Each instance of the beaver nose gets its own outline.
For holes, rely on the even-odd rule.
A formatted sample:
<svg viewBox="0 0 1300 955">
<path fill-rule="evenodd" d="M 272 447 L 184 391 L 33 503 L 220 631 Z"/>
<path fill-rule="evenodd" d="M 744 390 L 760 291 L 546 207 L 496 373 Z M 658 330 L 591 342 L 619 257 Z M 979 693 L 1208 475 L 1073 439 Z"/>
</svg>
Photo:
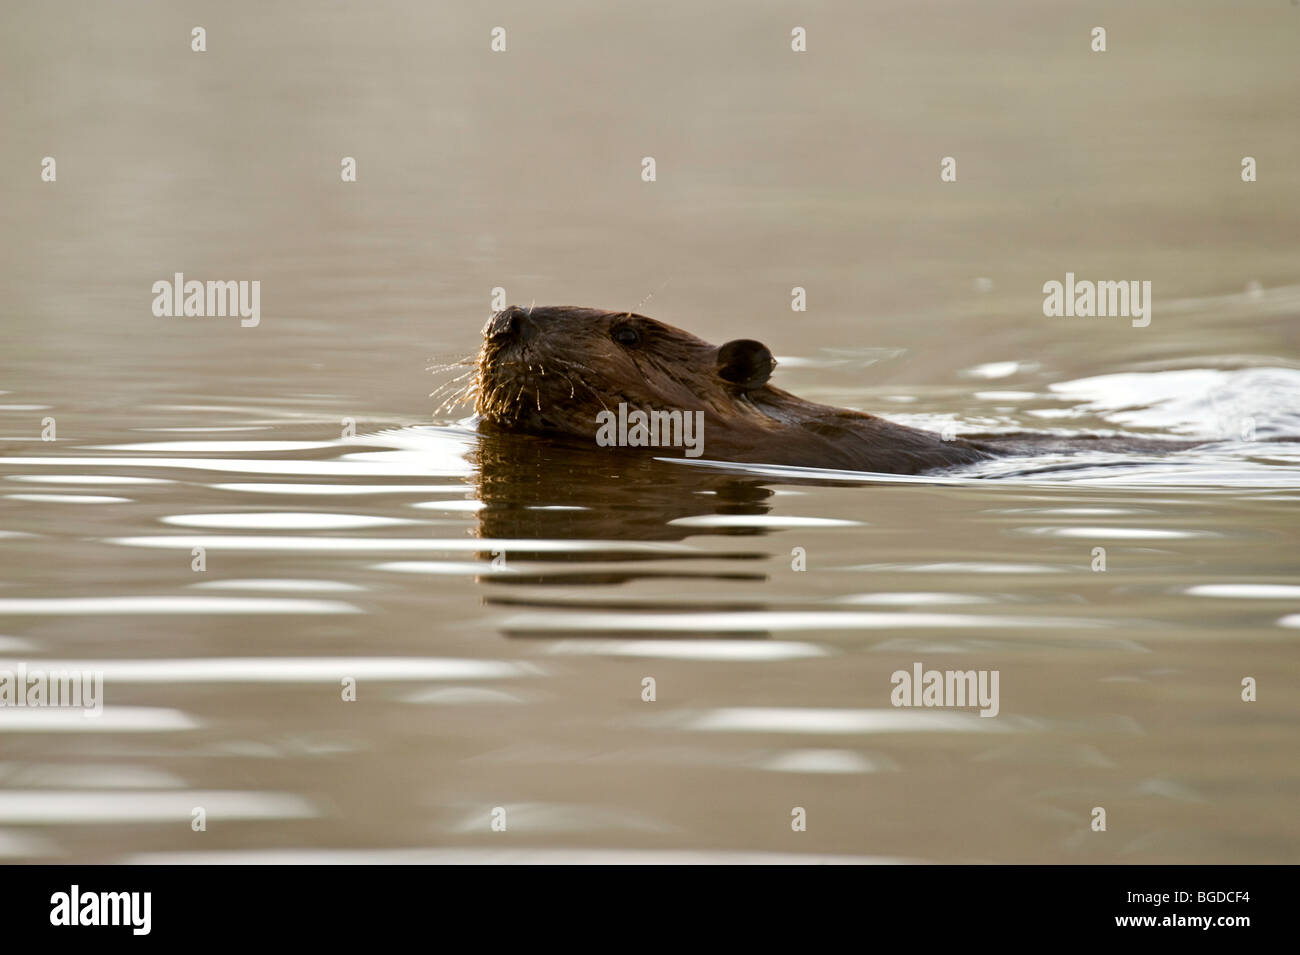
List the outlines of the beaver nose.
<svg viewBox="0 0 1300 955">
<path fill-rule="evenodd" d="M 484 336 L 490 340 L 496 340 L 514 337 L 523 337 L 531 326 L 531 322 L 526 311 L 515 306 L 511 306 L 493 315 L 488 321 L 483 330 Z"/>
</svg>

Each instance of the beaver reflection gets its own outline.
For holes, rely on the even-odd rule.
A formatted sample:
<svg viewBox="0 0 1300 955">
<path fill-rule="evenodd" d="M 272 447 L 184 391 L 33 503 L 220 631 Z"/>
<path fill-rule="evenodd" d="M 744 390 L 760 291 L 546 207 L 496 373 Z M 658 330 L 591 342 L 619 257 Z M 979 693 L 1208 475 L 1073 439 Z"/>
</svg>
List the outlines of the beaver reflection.
<svg viewBox="0 0 1300 955">
<path fill-rule="evenodd" d="M 668 579 L 765 581 L 766 575 L 758 564 L 772 555 L 761 548 L 672 547 L 672 543 L 703 534 L 753 538 L 767 533 L 763 527 L 705 528 L 672 524 L 677 519 L 707 515 L 760 515 L 769 513 L 772 490 L 756 479 L 705 472 L 648 457 L 613 454 L 549 438 L 526 435 L 484 433 L 472 458 L 479 471 L 478 496 L 483 505 L 477 514 L 477 534 L 486 539 L 517 541 L 504 555 L 511 573 L 483 573 L 479 581 L 494 585 L 603 585 L 648 578 Z M 574 541 L 573 549 L 528 548 L 528 542 Z M 546 570 L 519 570 L 518 563 L 546 562 Z M 492 603 L 516 602 L 501 595 L 493 595 Z M 736 565 L 733 569 L 716 570 L 718 562 Z M 495 556 L 486 550 L 479 556 L 487 563 Z M 690 569 L 690 564 L 711 564 L 709 568 Z"/>
</svg>

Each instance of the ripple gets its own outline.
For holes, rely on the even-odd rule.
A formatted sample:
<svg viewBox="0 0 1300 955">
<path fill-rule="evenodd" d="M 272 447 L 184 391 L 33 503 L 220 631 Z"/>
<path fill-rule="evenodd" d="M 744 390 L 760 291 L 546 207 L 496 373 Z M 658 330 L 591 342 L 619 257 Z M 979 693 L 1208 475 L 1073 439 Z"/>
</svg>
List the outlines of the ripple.
<svg viewBox="0 0 1300 955">
<path fill-rule="evenodd" d="M 1055 527 L 1021 528 L 1022 533 L 1053 537 L 1122 540 L 1178 540 L 1210 537 L 1215 535 L 1207 531 L 1159 529 L 1154 528 L 1110 527 Z"/>
<path fill-rule="evenodd" d="M 870 652 L 881 653 L 986 655 L 992 653 L 1067 650 L 1094 653 L 1150 653 L 1150 649 L 1136 641 L 1120 638 L 1106 638 L 1093 635 L 1075 638 L 1051 635 L 1009 640 L 982 638 L 934 638 L 924 637 L 912 638 L 902 637 L 884 640 L 870 647 Z"/>
<path fill-rule="evenodd" d="M 525 832 L 530 833 L 587 833 L 603 830 L 620 830 L 655 833 L 667 833 L 675 831 L 676 827 L 644 814 L 626 809 L 589 805 L 575 805 L 544 803 L 515 803 L 506 805 L 511 833 Z M 458 833 L 490 832 L 491 815 L 487 809 L 475 809 L 450 826 L 451 830 Z"/>
<path fill-rule="evenodd" d="M 28 662 L 28 669 L 67 669 L 102 673 L 105 683 L 222 683 L 226 682 L 281 683 L 336 681 L 345 677 L 386 681 L 409 681 L 506 678 L 539 673 L 535 666 L 507 662 L 462 658 L 409 657 L 229 657 L 213 658 L 72 661 L 64 660 Z"/>
<path fill-rule="evenodd" d="M 105 705 L 97 717 L 88 715 L 85 709 L 69 707 L 0 707 L 0 732 L 32 733 L 37 732 L 68 732 L 77 734 L 101 732 L 172 732 L 198 729 L 202 724 L 187 714 L 175 709 L 149 707 L 111 706 Z M 44 666 L 62 666 L 62 661 L 51 661 Z M 31 664 L 29 670 L 38 669 L 39 664 Z"/>
<path fill-rule="evenodd" d="M 738 707 L 716 709 L 689 720 L 687 725 L 690 729 L 709 731 L 815 734 L 870 734 L 912 732 L 998 732 L 1009 731 L 1005 720 L 984 718 L 975 713 L 947 712 L 918 709 L 826 709 L 779 707 Z"/>
<path fill-rule="evenodd" d="M 661 613 L 635 612 L 611 613 L 555 613 L 542 616 L 535 613 L 507 618 L 499 624 L 503 629 L 517 632 L 540 631 L 594 631 L 633 632 L 682 630 L 728 632 L 866 629 L 875 630 L 905 628 L 1052 628 L 1093 629 L 1112 625 L 1105 622 L 1086 618 L 1050 618 L 1027 616 L 970 615 L 926 613 L 767 611 Z"/>
<path fill-rule="evenodd" d="M 680 458 L 655 458 L 655 460 L 673 465 L 698 468 L 770 478 L 811 478 L 824 482 L 839 481 L 854 485 L 871 484 L 892 484 L 938 486 L 968 486 L 976 482 L 971 479 L 962 477 L 933 475 L 907 475 L 862 471 L 855 471 L 786 465 L 750 464 L 737 462 Z"/>
<path fill-rule="evenodd" d="M 471 467 L 462 457 L 449 455 L 441 458 L 412 459 L 405 462 L 372 463 L 339 461 L 263 459 L 135 457 L 89 456 L 85 457 L 60 456 L 56 457 L 10 457 L 4 459 L 5 466 L 24 465 L 47 467 L 120 467 L 197 470 L 240 473 L 285 474 L 343 477 L 404 477 L 469 476 Z"/>
<path fill-rule="evenodd" d="M 1045 564 L 1021 564 L 1002 562 L 948 562 L 944 563 L 907 564 L 897 563 L 854 565 L 842 569 L 852 571 L 893 571 L 941 574 L 957 573 L 988 574 L 1028 574 L 1061 573 L 1071 569 Z"/>
<path fill-rule="evenodd" d="M 403 703 L 422 705 L 476 705 L 487 704 L 495 706 L 525 704 L 526 699 L 516 694 L 492 688 L 478 687 L 441 687 L 412 692 L 401 697 Z"/>
<path fill-rule="evenodd" d="M 422 445 L 415 450 L 378 451 L 358 452 L 341 455 L 339 461 L 358 464 L 402 466 L 409 464 L 416 464 L 434 458 L 441 454 L 443 459 L 457 461 L 465 465 L 463 457 L 466 446 L 460 445 L 452 448 L 436 445 Z"/>
<path fill-rule="evenodd" d="M 101 475 L 53 474 L 49 475 L 8 475 L 5 480 L 38 483 L 49 483 L 127 485 L 168 484 L 176 483 L 167 479 L 125 476 Z"/>
<path fill-rule="evenodd" d="M 143 432 L 156 433 L 221 433 L 255 431 L 263 431 L 270 430 L 271 426 L 267 425 L 244 425 L 240 426 L 204 426 L 137 428 L 131 430 Z"/>
<path fill-rule="evenodd" d="M 465 493 L 467 489 L 463 484 L 448 485 L 382 484 L 373 485 L 351 484 L 257 483 L 224 483 L 211 485 L 215 489 L 259 493 L 298 495 L 365 495 L 407 493 Z"/>
<path fill-rule="evenodd" d="M 334 601 L 278 598 L 219 597 L 179 595 L 175 596 L 75 597 L 61 598 L 0 598 L 0 614 L 21 615 L 158 614 L 329 614 L 360 613 L 360 609 L 348 603 Z"/>
<path fill-rule="evenodd" d="M 854 605 L 957 605 L 980 604 L 992 602 L 991 598 L 972 594 L 929 592 L 883 592 L 846 595 L 835 599 L 835 603 Z"/>
<path fill-rule="evenodd" d="M 206 452 L 218 453 L 263 452 L 277 452 L 322 449 L 337 446 L 340 442 L 298 441 L 167 441 L 109 445 L 88 445 L 83 447 L 88 450 L 134 451 L 148 451 L 158 453 L 183 453 Z"/>
<path fill-rule="evenodd" d="M 185 780 L 175 774 L 152 766 L 76 762 L 36 764 L 26 763 L 0 764 L 0 772 L 4 772 L 7 787 L 54 787 L 70 789 L 97 788 L 128 789 L 180 789 L 185 787 Z"/>
<path fill-rule="evenodd" d="M 1031 515 L 1039 517 L 1078 516 L 1129 516 L 1142 513 L 1149 513 L 1149 509 L 1143 508 L 1084 507 L 1016 507 L 999 509 L 990 513 L 1014 515 Z"/>
<path fill-rule="evenodd" d="M 174 515 L 161 518 L 161 523 L 202 528 L 227 529 L 265 529 L 332 530 L 419 524 L 424 522 L 408 519 L 366 515 L 311 512 L 254 512 L 250 513 L 210 513 Z"/>
<path fill-rule="evenodd" d="M 554 654 L 599 655 L 695 660 L 752 661 L 786 660 L 830 656 L 830 650 L 812 644 L 793 641 L 739 640 L 582 640 L 560 641 L 550 646 L 547 651 Z"/>
<path fill-rule="evenodd" d="M 452 500 L 450 501 L 431 501 L 414 503 L 409 506 L 413 508 L 445 511 L 472 512 L 483 509 L 487 505 L 481 500 Z"/>
<path fill-rule="evenodd" d="M 887 768 L 895 768 L 891 762 L 870 759 L 862 754 L 851 750 L 819 749 L 801 749 L 787 751 L 767 759 L 760 764 L 760 768 L 772 771 L 805 774 L 862 774 L 880 771 Z"/>
<path fill-rule="evenodd" d="M 350 583 L 326 580 L 261 578 L 263 579 L 238 579 L 210 580 L 188 585 L 195 589 L 229 589 L 263 591 L 328 592 L 366 592 L 366 587 Z"/>
<path fill-rule="evenodd" d="M 1187 588 L 1184 593 L 1196 596 L 1253 599 L 1293 599 L 1300 598 L 1300 585 L 1232 583 L 1197 585 Z"/>
<path fill-rule="evenodd" d="M 233 536 L 223 535 L 193 536 L 175 535 L 108 538 L 108 542 L 128 546 L 166 548 L 189 550 L 198 545 L 209 549 L 252 550 L 367 552 L 484 552 L 497 550 L 542 553 L 606 552 L 611 551 L 647 554 L 698 554 L 703 552 L 687 543 L 579 539 L 563 540 L 553 539 L 433 538 L 296 537 L 292 536 Z"/>
<path fill-rule="evenodd" d="M 712 514 L 678 518 L 667 521 L 669 525 L 693 527 L 716 527 L 721 528 L 736 527 L 790 528 L 863 526 L 863 522 L 840 519 L 789 516 Z"/>
<path fill-rule="evenodd" d="M 122 497 L 95 495 L 54 494 L 25 493 L 5 494 L 5 499 L 30 502 L 53 503 L 90 504 L 121 503 L 130 503 L 131 499 Z"/>
<path fill-rule="evenodd" d="M 319 813 L 306 799 L 290 793 L 186 790 L 180 791 L 114 791 L 11 790 L 0 792 L 0 823 L 21 824 L 73 824 L 119 822 L 190 822 L 195 807 L 202 807 L 211 818 L 225 821 L 243 819 L 297 819 L 317 817 Z"/>
<path fill-rule="evenodd" d="M 962 372 L 963 376 L 991 380 L 1010 377 L 1019 372 L 1029 372 L 1038 368 L 1038 363 L 1033 361 L 1025 361 L 1011 360 L 1007 361 L 985 363 L 969 368 Z"/>
<path fill-rule="evenodd" d="M 426 561 L 396 561 L 371 565 L 371 569 L 402 573 L 414 573 L 453 576 L 457 575 L 476 576 L 487 573 L 494 574 L 516 574 L 520 571 L 512 566 L 502 569 L 492 569 L 491 565 L 480 561 L 448 561 L 444 562 Z"/>
</svg>

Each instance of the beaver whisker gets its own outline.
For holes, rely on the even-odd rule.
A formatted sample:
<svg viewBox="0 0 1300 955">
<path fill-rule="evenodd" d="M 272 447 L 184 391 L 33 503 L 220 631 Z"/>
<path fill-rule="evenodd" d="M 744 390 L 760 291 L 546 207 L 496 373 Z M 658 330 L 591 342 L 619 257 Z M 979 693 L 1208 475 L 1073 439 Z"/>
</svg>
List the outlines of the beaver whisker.
<svg viewBox="0 0 1300 955">
<path fill-rule="evenodd" d="M 578 382 L 588 389 L 601 405 L 603 410 L 608 411 L 610 410 L 604 401 L 600 393 L 584 380 L 581 376 L 574 375 Z"/>
<path fill-rule="evenodd" d="M 469 386 L 456 392 L 447 398 L 435 409 L 434 414 L 436 415 L 455 406 L 469 402 L 478 387 L 476 381 Z"/>
<path fill-rule="evenodd" d="M 431 372 L 436 373 L 451 368 L 468 365 L 477 366 L 479 356 L 476 354 L 470 354 L 453 361 L 438 363 L 426 366 L 425 370 Z"/>
<path fill-rule="evenodd" d="M 448 397 L 438 404 L 433 413 L 437 415 L 456 407 L 467 404 L 474 405 L 473 396 L 469 394 L 459 392 Z"/>
<path fill-rule="evenodd" d="M 465 403 L 464 396 L 458 391 L 455 395 L 451 395 L 439 402 L 437 406 L 433 410 L 433 414 L 440 414 L 450 408 L 456 407 L 456 405 Z"/>
<path fill-rule="evenodd" d="M 601 405 L 603 410 L 608 411 L 610 410 L 599 391 L 589 384 L 575 369 L 580 369 L 594 375 L 596 371 L 581 363 L 566 358 L 562 360 L 563 370 L 560 374 L 570 386 L 570 397 L 575 398 L 576 394 L 573 387 L 573 380 L 574 379 L 591 393 Z M 573 379 L 568 377 L 572 373 Z"/>
<path fill-rule="evenodd" d="M 471 377 L 476 377 L 478 372 L 478 368 L 470 368 L 462 373 L 444 381 L 437 387 L 442 388 L 448 385 L 457 383 Z"/>
<path fill-rule="evenodd" d="M 519 423 L 522 395 L 532 386 L 534 393 L 534 410 L 540 414 L 550 410 L 549 397 L 559 399 L 563 392 L 557 392 L 544 400 L 540 378 L 548 376 L 561 381 L 568 387 L 568 400 L 576 400 L 579 385 L 589 394 L 603 411 L 610 412 L 610 407 L 600 389 L 592 385 L 588 379 L 602 381 L 604 375 L 588 365 L 570 359 L 566 356 L 546 355 L 546 360 L 553 362 L 550 370 L 533 355 L 510 357 L 504 356 L 500 347 L 485 342 L 477 362 L 477 374 L 463 394 L 474 397 L 474 408 L 479 414 L 508 423 Z"/>
<path fill-rule="evenodd" d="M 435 408 L 433 413 L 435 416 L 439 415 L 462 402 L 452 399 L 448 399 L 440 404 Z"/>
<path fill-rule="evenodd" d="M 466 372 L 440 384 L 434 391 L 430 393 L 429 397 L 436 397 L 446 390 L 467 378 L 477 374 L 477 369 L 472 369 Z"/>
</svg>

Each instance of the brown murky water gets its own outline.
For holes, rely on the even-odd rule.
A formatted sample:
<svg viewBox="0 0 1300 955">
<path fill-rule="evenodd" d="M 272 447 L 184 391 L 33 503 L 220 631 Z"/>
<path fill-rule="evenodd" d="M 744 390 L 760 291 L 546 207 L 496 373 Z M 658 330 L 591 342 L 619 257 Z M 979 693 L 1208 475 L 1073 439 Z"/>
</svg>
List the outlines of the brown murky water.
<svg viewBox="0 0 1300 955">
<path fill-rule="evenodd" d="M 0 671 L 52 663 L 104 673 L 104 714 L 0 706 L 0 856 L 11 861 L 821 859 L 1029 862 L 1297 862 L 1298 521 L 1300 425 L 1296 5 L 1094 4 L 846 4 L 792 12 L 786 4 L 497 6 L 491 13 L 411 4 L 280 4 L 239 14 L 176 3 L 5 7 L 0 200 Z M 776 382 L 796 393 L 937 428 L 1100 429 L 1201 436 L 1214 443 L 1180 455 L 1003 464 L 931 480 L 645 461 L 475 435 L 457 407 L 431 421 L 432 366 L 472 354 L 494 286 L 514 301 L 636 308 L 711 339 L 762 338 L 782 360 Z M 1066 275 L 1153 282 L 1153 320 L 1044 318 L 1042 284 Z M 891 673 L 924 667 L 999 671 L 1000 713 L 890 706 Z M 261 281 L 261 320 L 154 317 L 152 284 L 179 271 L 189 278 Z M 809 52 L 789 51 L 794 25 L 808 28 Z M 1108 52 L 1089 52 L 1093 26 L 1108 28 Z M 941 157 L 958 159 L 957 182 L 939 182 Z M 341 157 L 357 158 L 358 182 L 340 182 Z M 807 288 L 808 312 L 790 311 L 791 287 Z M 207 28 L 207 53 L 189 50 L 193 26 Z M 1241 182 L 1241 157 L 1257 159 L 1258 182 Z M 640 181 L 642 156 L 657 158 L 657 182 Z M 508 52 L 488 49 L 496 25 L 507 27 Z"/>
</svg>

